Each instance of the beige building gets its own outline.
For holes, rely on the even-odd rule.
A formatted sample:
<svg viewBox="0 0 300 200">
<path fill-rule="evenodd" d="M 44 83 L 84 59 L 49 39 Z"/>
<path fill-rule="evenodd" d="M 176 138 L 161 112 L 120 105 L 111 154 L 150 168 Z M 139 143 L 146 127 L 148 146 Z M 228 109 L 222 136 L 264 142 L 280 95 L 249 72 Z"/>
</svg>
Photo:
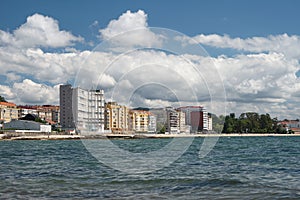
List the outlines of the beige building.
<svg viewBox="0 0 300 200">
<path fill-rule="evenodd" d="M 138 110 L 131 110 L 129 113 L 130 117 L 129 118 L 129 124 L 130 130 L 137 132 L 148 132 L 149 126 L 149 113 L 148 111 Z"/>
<path fill-rule="evenodd" d="M 178 116 L 178 124 L 179 132 L 183 133 L 184 131 L 185 133 L 189 132 L 188 130 L 188 126 L 186 124 L 186 120 L 185 122 L 186 118 L 185 113 L 179 110 L 177 110 Z"/>
<path fill-rule="evenodd" d="M 0 121 L 4 122 L 5 123 L 9 122 L 14 119 L 18 119 L 19 115 L 19 110 L 16 105 L 16 104 L 8 102 L 0 102 Z"/>
<path fill-rule="evenodd" d="M 121 132 L 119 133 L 127 132 L 129 129 L 129 124 L 128 126 L 129 120 L 129 111 L 127 107 L 122 105 L 119 105 L 115 102 L 109 102 L 105 104 L 105 130 L 109 130 L 112 132 Z"/>
</svg>

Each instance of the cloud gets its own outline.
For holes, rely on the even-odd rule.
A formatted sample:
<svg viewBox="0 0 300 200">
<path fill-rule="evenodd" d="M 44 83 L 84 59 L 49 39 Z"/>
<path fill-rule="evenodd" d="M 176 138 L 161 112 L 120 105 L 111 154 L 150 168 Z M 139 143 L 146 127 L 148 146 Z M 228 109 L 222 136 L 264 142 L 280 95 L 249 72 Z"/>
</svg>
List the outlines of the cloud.
<svg viewBox="0 0 300 200">
<path fill-rule="evenodd" d="M 44 47 L 50 47 L 54 48 L 70 46 L 74 45 L 75 42 L 79 42 L 83 41 L 83 38 L 75 36 L 69 32 L 59 29 L 59 25 L 57 21 L 50 17 L 38 14 L 34 14 L 34 15 L 27 17 L 26 23 L 25 23 L 11 33 L 0 30 L 0 46 L 15 46 L 21 48 Z"/>
<path fill-rule="evenodd" d="M 300 68 L 299 63 L 293 59 L 287 59 L 284 54 L 274 53 L 262 53 L 258 54 L 239 55 L 233 58 L 222 56 L 214 59 L 215 63 L 223 77 L 227 96 L 227 100 L 231 106 L 228 110 L 239 112 L 254 111 L 273 113 L 280 117 L 289 116 L 291 117 L 296 114 L 292 112 L 284 112 L 277 110 L 279 107 L 283 109 L 285 104 L 292 99 L 295 103 L 296 102 L 300 100 L 294 96 L 300 92 L 300 82 L 295 75 L 295 71 Z M 297 107 L 296 103 L 293 106 Z"/>
<path fill-rule="evenodd" d="M 56 85 L 52 87 L 44 84 L 35 83 L 32 80 L 26 79 L 19 83 L 15 83 L 13 86 L 13 90 L 16 95 L 16 99 L 14 101 L 18 103 L 39 104 L 58 104 L 59 98 L 59 85 Z"/>
<path fill-rule="evenodd" d="M 111 20 L 106 28 L 99 30 L 100 36 L 103 40 L 109 40 L 116 45 L 121 46 L 137 46 L 150 47 L 154 45 L 161 45 L 163 38 L 162 36 L 156 34 L 149 29 L 147 22 L 147 14 L 143 10 L 139 10 L 136 12 L 132 12 L 128 10 L 127 12 L 122 14 L 118 19 Z"/>
<path fill-rule="evenodd" d="M 198 43 L 218 48 L 228 48 L 237 50 L 242 51 L 257 53 L 272 52 L 283 53 L 286 57 L 291 58 L 300 58 L 300 48 L 299 50 L 300 42 L 300 36 L 296 35 L 289 35 L 285 33 L 280 35 L 270 35 L 266 37 L 250 37 L 245 39 L 238 37 L 232 38 L 228 35 L 224 35 L 212 34 L 208 35 L 200 34 L 193 37 L 192 38 L 182 37 L 181 40 L 190 43 Z"/>
<path fill-rule="evenodd" d="M 28 17 L 26 23 L 22 25 L 11 33 L 0 29 L 0 75 L 7 78 L 0 86 L 0 92 L 5 98 L 18 104 L 58 104 L 58 85 L 66 82 L 75 83 L 88 89 L 98 87 L 105 89 L 105 97 L 115 99 L 121 104 L 125 104 L 135 107 L 141 106 L 150 107 L 155 107 L 175 105 L 179 99 L 183 105 L 190 105 L 201 104 L 207 107 L 209 111 L 214 112 L 222 110 L 222 105 L 218 98 L 223 93 L 218 74 L 219 73 L 224 82 L 227 96 L 229 112 L 238 112 L 254 111 L 262 113 L 267 112 L 280 118 L 298 118 L 300 94 L 300 79 L 294 75 L 300 68 L 299 62 L 300 54 L 299 36 L 290 36 L 286 34 L 264 37 L 240 38 L 232 38 L 227 35 L 198 35 L 193 38 L 196 44 L 200 43 L 218 48 L 228 48 L 237 50 L 236 55 L 232 56 L 223 55 L 212 57 L 190 54 L 173 55 L 163 51 L 164 43 L 164 38 L 153 32 L 147 23 L 147 14 L 143 11 L 132 12 L 128 11 L 118 18 L 111 21 L 106 28 L 100 30 L 101 38 L 107 40 L 121 33 L 122 37 L 118 37 L 113 41 L 124 46 L 144 46 L 161 45 L 162 50 L 155 49 L 140 49 L 120 55 L 101 51 L 83 51 L 72 46 L 83 39 L 59 28 L 57 20 L 37 14 Z M 50 51 L 46 48 L 61 48 L 67 51 Z M 214 105 L 210 102 L 211 96 L 216 97 Z M 138 30 L 126 34 L 131 30 Z M 190 38 L 184 42 L 191 42 Z"/>
<path fill-rule="evenodd" d="M 15 98 L 16 96 L 16 95 L 11 87 L 10 87 L 6 85 L 0 85 L 0 94 L 3 98 L 4 96 L 6 100 L 10 100 Z"/>
</svg>

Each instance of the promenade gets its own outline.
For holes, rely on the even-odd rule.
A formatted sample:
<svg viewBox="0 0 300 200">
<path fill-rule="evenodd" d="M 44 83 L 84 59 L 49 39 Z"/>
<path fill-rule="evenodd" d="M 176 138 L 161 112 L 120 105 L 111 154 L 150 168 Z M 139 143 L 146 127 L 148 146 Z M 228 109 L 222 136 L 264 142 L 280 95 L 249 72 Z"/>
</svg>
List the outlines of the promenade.
<svg viewBox="0 0 300 200">
<path fill-rule="evenodd" d="M 0 135 L 0 140 L 56 140 L 79 139 L 119 139 L 117 138 L 124 139 L 136 139 L 159 138 L 168 138 L 201 137 L 289 137 L 300 136 L 300 132 L 293 134 L 287 134 L 265 133 L 245 133 L 241 134 L 239 133 L 223 134 L 225 133 L 219 134 L 183 134 L 185 133 L 177 134 L 152 134 L 146 133 L 124 134 L 112 134 L 114 133 L 107 134 L 85 135 L 60 134 L 52 133 L 45 133 L 39 132 L 41 133 L 33 132 L 2 132 Z"/>
</svg>

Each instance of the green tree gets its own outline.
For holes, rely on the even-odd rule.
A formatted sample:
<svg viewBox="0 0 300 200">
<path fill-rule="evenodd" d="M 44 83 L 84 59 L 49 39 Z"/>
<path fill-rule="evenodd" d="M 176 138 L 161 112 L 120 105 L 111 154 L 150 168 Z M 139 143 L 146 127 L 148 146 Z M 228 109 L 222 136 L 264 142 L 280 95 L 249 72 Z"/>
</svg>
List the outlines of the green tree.
<svg viewBox="0 0 300 200">
<path fill-rule="evenodd" d="M 217 115 L 210 113 L 210 114 L 212 118 L 212 126 L 214 131 L 218 133 L 221 133 L 223 129 L 225 118 L 223 115 L 221 115 L 218 117 Z"/>
<path fill-rule="evenodd" d="M 0 96 L 0 102 L 7 102 L 4 97 Z"/>
<path fill-rule="evenodd" d="M 234 113 L 230 113 L 230 115 L 225 117 L 225 120 L 223 130 L 222 132 L 225 133 L 232 133 L 236 132 L 236 122 L 235 115 Z"/>
<path fill-rule="evenodd" d="M 261 132 L 266 132 L 264 133 L 270 132 L 274 132 L 273 127 L 273 122 L 269 114 L 268 113 L 266 114 L 261 114 L 260 117 L 260 126 Z"/>
</svg>

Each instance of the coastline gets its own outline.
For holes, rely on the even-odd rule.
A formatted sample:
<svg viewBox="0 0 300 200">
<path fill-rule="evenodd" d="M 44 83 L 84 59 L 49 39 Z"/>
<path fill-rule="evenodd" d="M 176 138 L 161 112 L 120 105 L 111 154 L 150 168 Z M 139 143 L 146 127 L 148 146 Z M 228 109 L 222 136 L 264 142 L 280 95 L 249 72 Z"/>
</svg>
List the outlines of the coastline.
<svg viewBox="0 0 300 200">
<path fill-rule="evenodd" d="M 300 132 L 292 134 L 287 134 L 265 133 L 245 133 L 241 134 L 239 133 L 223 134 L 225 133 L 219 134 L 163 134 L 147 134 L 149 133 L 144 134 L 140 133 L 132 134 L 112 134 L 114 133 L 108 134 L 86 135 L 76 135 L 64 134 L 34 133 L 36 134 L 28 133 L 17 133 L 19 134 L 8 132 L 10 133 L 6 133 L 0 134 L 0 141 L 15 140 L 69 140 L 92 139 L 143 139 L 175 138 L 198 137 L 291 137 L 300 136 Z"/>
</svg>

